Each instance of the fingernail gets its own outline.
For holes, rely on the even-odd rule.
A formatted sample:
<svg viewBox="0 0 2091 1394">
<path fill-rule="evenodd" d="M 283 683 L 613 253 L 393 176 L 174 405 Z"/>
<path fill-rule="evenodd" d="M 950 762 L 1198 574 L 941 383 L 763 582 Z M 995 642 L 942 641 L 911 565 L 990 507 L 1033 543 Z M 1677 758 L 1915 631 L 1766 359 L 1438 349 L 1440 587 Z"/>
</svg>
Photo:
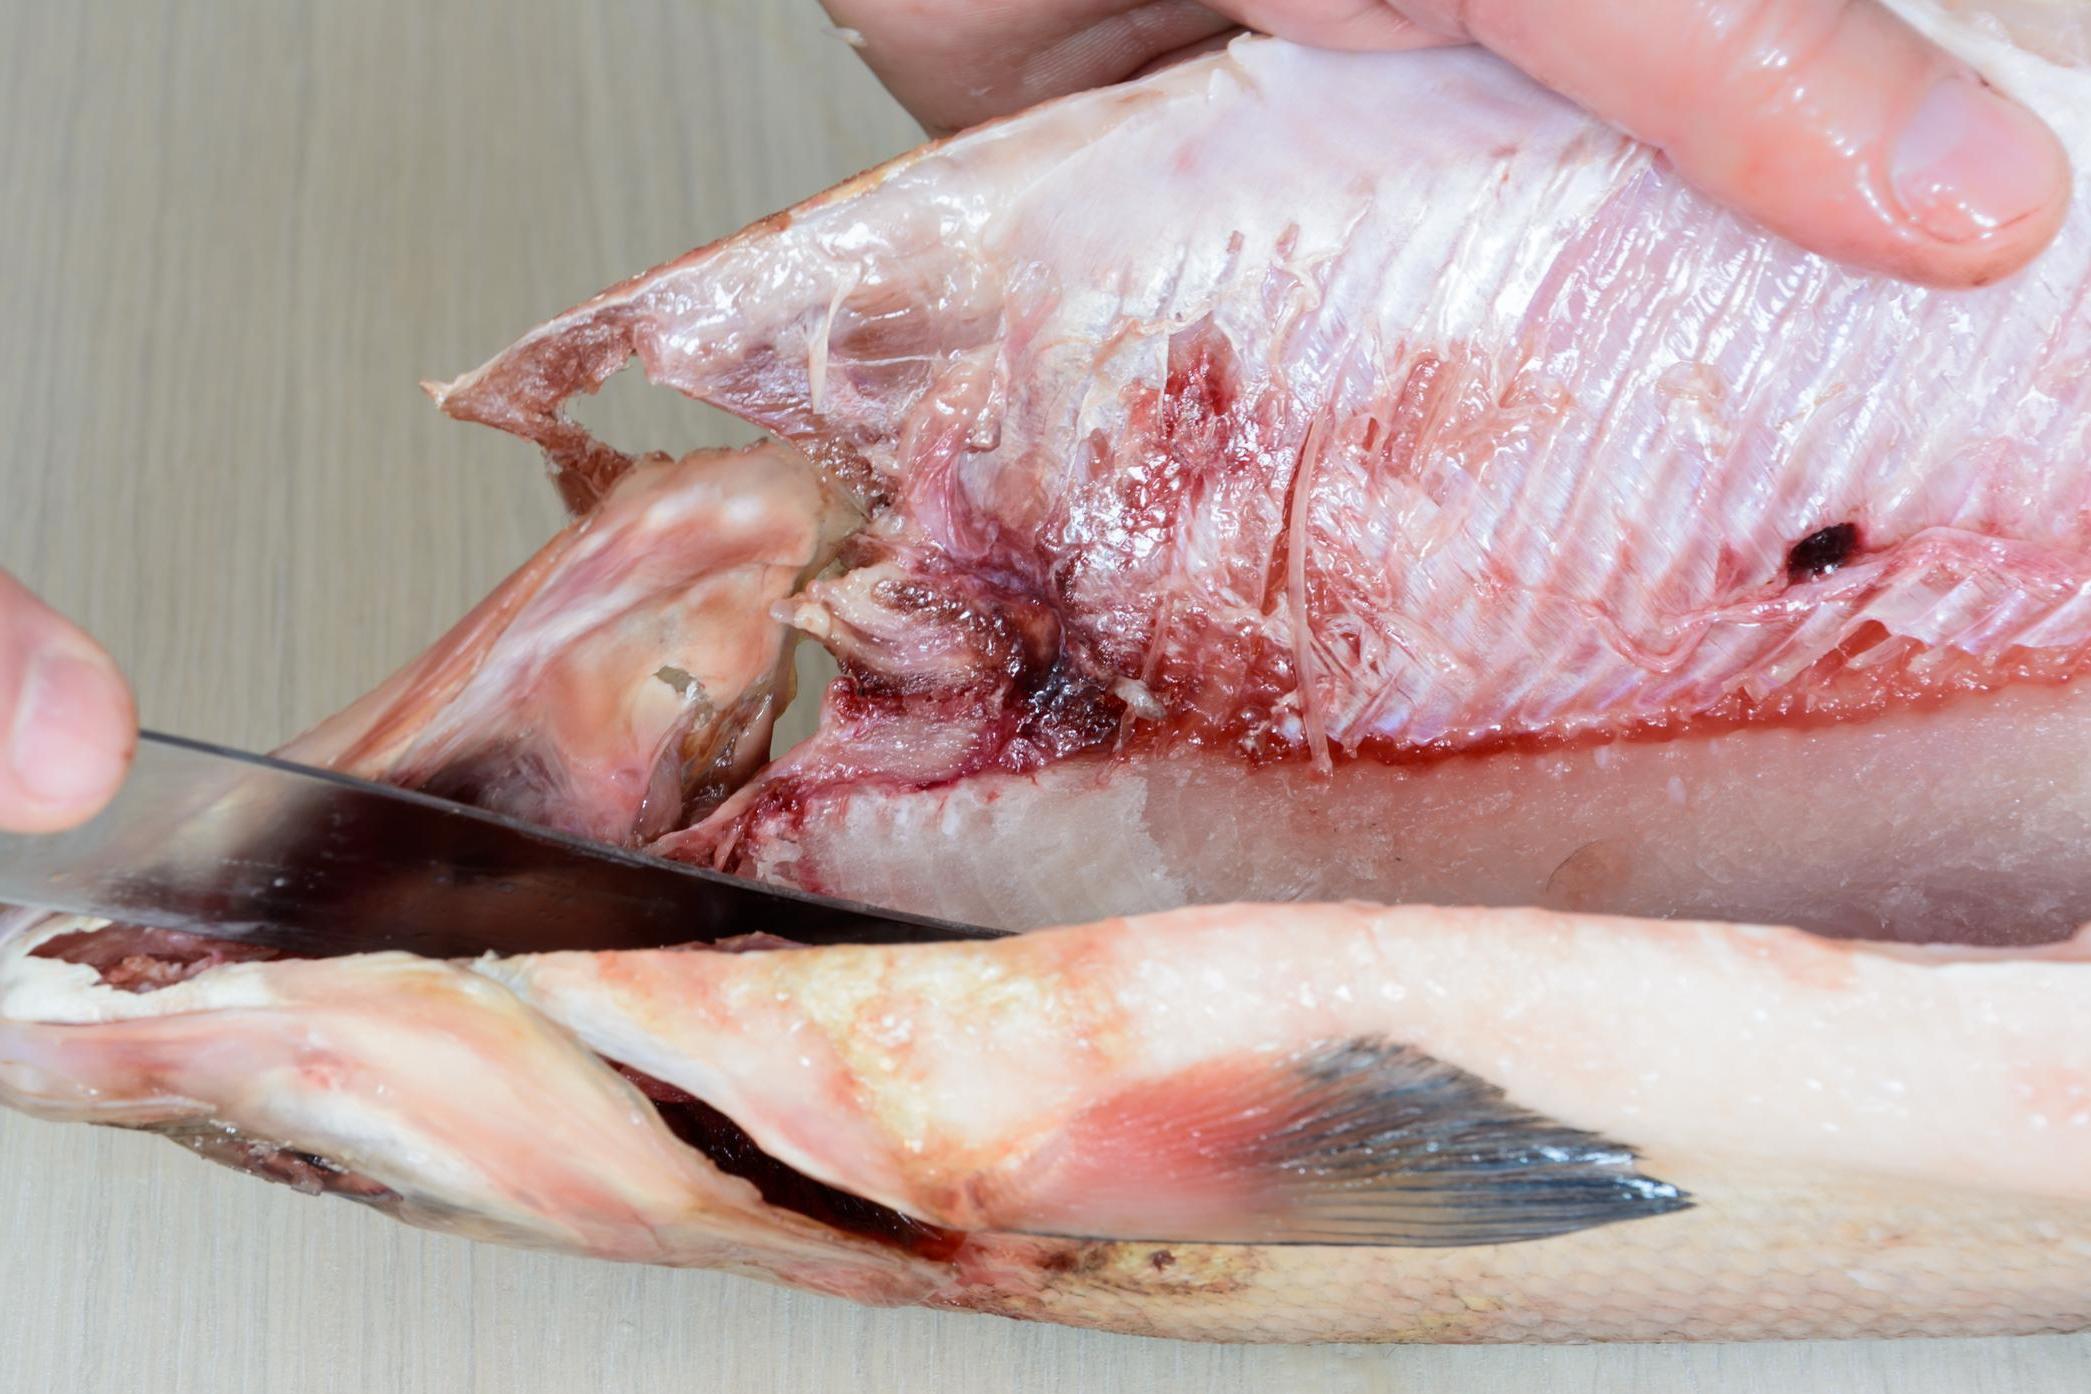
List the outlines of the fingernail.
<svg viewBox="0 0 2091 1394">
<path fill-rule="evenodd" d="M 1957 74 L 1940 80 L 1920 105 L 1896 145 L 1890 172 L 1895 196 L 1913 221 L 1935 238 L 1952 243 L 1968 243 L 2043 210 L 2056 198 L 2067 165 L 2054 135 L 2036 116 L 1971 75 Z"/>
<path fill-rule="evenodd" d="M 8 757 L 17 783 L 28 796 L 59 810 L 98 804 L 112 792 L 122 777 L 128 752 L 131 715 L 127 690 L 111 665 L 99 656 L 62 642 L 47 644 L 32 656 L 16 709 L 8 744 Z"/>
</svg>

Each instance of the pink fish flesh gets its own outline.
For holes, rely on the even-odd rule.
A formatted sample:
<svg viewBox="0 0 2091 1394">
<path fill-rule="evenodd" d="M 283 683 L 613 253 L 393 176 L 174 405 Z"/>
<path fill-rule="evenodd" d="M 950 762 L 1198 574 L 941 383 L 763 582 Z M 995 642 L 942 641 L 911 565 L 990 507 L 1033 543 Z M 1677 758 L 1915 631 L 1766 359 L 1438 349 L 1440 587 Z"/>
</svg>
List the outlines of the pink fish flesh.
<svg viewBox="0 0 2091 1394">
<path fill-rule="evenodd" d="M 628 1260 L 721 1267 L 841 1295 L 1205 1339 L 1560 1340 L 2007 1333 L 2091 1326 L 2091 877 L 2076 869 L 2091 813 L 2091 546 L 2091 204 L 2030 272 L 1973 293 L 1924 292 L 1848 272 L 1775 243 L 1681 187 L 1656 159 L 1474 52 L 1342 57 L 1249 40 L 1132 85 L 1064 101 L 929 148 L 561 315 L 437 399 L 543 444 L 578 520 L 412 666 L 286 751 L 579 832 L 780 881 L 1017 927 L 1080 924 L 987 944 L 791 949 L 761 934 L 715 949 L 430 961 L 391 953 L 310 962 L 153 930 L 23 914 L 0 927 L 0 1098 L 34 1113 L 156 1129 L 221 1162 L 469 1235 Z M 2091 92 L 2081 8 L 2021 3 L 1905 11 L 2046 116 L 2091 170 Z M 740 451 L 627 459 L 560 414 L 636 354 L 651 378 L 733 410 L 780 438 Z M 799 634 L 839 661 L 811 740 L 767 759 Z"/>
</svg>

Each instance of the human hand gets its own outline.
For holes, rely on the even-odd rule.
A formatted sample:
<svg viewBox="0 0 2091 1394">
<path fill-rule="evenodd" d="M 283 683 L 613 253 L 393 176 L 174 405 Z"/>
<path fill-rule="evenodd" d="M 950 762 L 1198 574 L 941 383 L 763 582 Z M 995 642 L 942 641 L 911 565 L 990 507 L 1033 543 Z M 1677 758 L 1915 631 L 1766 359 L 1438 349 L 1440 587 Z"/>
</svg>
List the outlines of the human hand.
<svg viewBox="0 0 2091 1394">
<path fill-rule="evenodd" d="M 1807 248 L 1841 261 L 1944 287 L 1985 284 L 2024 266 L 2059 230 L 2071 189 L 2067 153 L 2044 124 L 1874 0 L 1208 0 L 994 0 L 824 0 L 835 21 L 864 35 L 863 56 L 904 105 L 932 130 L 955 129 L 1054 96 L 1114 81 L 1223 40 L 1241 25 L 1334 49 L 1393 49 L 1476 41 L 1658 149 L 1696 186 Z"/>
<path fill-rule="evenodd" d="M 85 821 L 101 808 L 120 785 L 136 741 L 136 715 L 130 691 L 109 656 L 81 631 L 50 609 L 5 572 L 0 572 L 0 831 L 50 832 Z"/>
</svg>

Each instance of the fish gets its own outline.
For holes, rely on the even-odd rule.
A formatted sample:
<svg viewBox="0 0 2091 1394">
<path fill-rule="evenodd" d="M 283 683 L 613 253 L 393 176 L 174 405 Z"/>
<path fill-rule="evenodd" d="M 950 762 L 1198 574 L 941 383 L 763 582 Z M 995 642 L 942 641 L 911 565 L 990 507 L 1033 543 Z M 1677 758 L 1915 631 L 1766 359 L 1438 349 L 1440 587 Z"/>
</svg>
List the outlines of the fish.
<svg viewBox="0 0 2091 1394">
<path fill-rule="evenodd" d="M 282 748 L 280 755 L 480 806 L 595 841 L 637 848 L 717 807 L 767 760 L 773 723 L 793 697 L 792 632 L 768 613 L 826 566 L 860 517 L 844 495 L 824 483 L 799 453 L 773 442 L 639 462 L 615 494 L 567 527 L 425 653 L 375 690 Z"/>
<path fill-rule="evenodd" d="M 725 1268 L 871 1304 L 916 1304 L 1179 1338 L 1249 1340 L 1563 1341 L 1967 1334 L 2081 1329 L 2091 1312 L 2086 949 L 1993 950 L 1867 945 L 1787 930 L 1511 911 L 1353 906 L 1200 907 L 977 944 L 551 955 L 450 964 L 400 955 L 226 965 L 142 996 L 95 982 L 87 965 L 35 960 L 41 998 L 14 956 L 0 1007 L 0 1090 L 31 1112 L 159 1129 L 205 1155 L 449 1232 L 612 1259 Z M 1347 1155 L 1438 1144 L 1474 1175 L 1410 1169 L 1413 1231 L 1404 1245 L 1256 1244 L 1228 1223 L 1345 1215 Z M 1529 1144 L 1568 1156 L 1547 1175 L 1497 1166 Z M 1234 1243 L 1147 1242 L 1157 1224 Z"/>
<path fill-rule="evenodd" d="M 838 1297 L 1198 1340 L 1443 1342 L 1805 1338 L 2077 1331 L 2091 1315 L 2091 880 L 2076 870 L 2090 819 L 2091 193 L 2026 272 L 1961 292 L 1912 288 L 1804 255 L 1694 193 L 1658 157 L 1476 51 L 1332 55 L 1251 37 L 1124 85 L 1061 100 L 935 144 L 602 294 L 432 393 L 441 409 L 541 446 L 574 521 L 467 618 L 381 688 L 283 748 L 287 755 L 734 873 L 1028 932 L 985 942 L 798 948 L 754 925 L 723 945 L 433 960 L 393 952 L 307 960 L 191 935 L 24 912 L 0 923 L 0 1100 L 37 1116 L 153 1130 L 215 1162 L 451 1233 L 621 1261 L 718 1268 Z M 2081 5 L 1910 2 L 1895 8 L 2041 114 L 2091 171 L 2091 21 Z M 626 455 L 563 413 L 635 357 L 651 380 L 731 410 L 766 434 L 743 449 Z M 771 752 L 801 642 L 836 660 L 811 737 Z"/>
<path fill-rule="evenodd" d="M 2078 675 L 2090 636 L 2091 237 L 2082 190 L 2055 247 L 2021 276 L 1961 294 L 1890 284 L 1801 253 L 1694 194 L 1652 153 L 1477 52 L 1344 56 L 1251 40 L 1218 56 L 938 144 L 554 318 L 475 372 L 433 389 L 444 410 L 539 443 L 570 487 L 624 468 L 561 408 L 636 357 L 649 379 L 741 415 L 802 449 L 873 512 L 844 564 L 797 595 L 790 621 L 842 661 L 816 734 L 660 850 L 720 869 L 1017 929 L 1210 902 L 1370 899 L 1701 916 L 1915 940 L 2062 938 L 2091 915 L 2075 852 L 2091 825 Z M 2091 79 L 1913 5 L 1908 11 L 2051 121 L 2082 172 L 2091 165 Z M 942 846 L 1022 845 L 1024 858 L 950 867 Z"/>
</svg>

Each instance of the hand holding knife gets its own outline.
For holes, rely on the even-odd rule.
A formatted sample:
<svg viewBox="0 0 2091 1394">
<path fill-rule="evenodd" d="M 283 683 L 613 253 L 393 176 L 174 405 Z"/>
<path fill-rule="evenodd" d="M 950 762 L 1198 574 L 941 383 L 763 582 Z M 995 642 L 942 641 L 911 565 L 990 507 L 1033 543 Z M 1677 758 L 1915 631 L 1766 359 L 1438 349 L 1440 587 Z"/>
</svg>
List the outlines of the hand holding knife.
<svg viewBox="0 0 2091 1394">
<path fill-rule="evenodd" d="M 111 806 L 77 830 L 37 835 L 0 833 L 0 901 L 269 945 L 303 957 L 400 949 L 430 957 L 644 948 L 712 942 L 758 931 L 803 944 L 919 942 L 999 937 L 994 931 L 799 892 L 588 842 L 461 804 L 290 762 L 148 731 L 143 733 L 133 768 Z"/>
</svg>

